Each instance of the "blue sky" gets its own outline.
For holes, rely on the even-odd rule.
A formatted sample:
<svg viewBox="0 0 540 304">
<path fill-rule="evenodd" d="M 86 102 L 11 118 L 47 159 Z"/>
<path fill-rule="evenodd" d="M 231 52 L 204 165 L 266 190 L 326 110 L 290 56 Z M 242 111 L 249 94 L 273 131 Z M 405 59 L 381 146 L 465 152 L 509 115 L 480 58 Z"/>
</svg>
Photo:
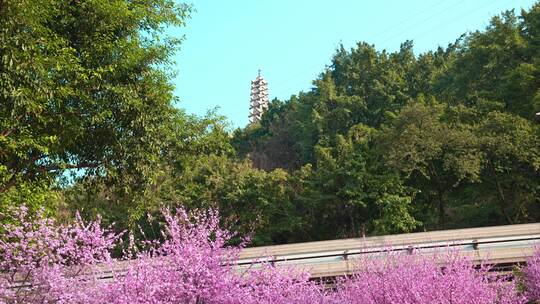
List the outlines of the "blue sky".
<svg viewBox="0 0 540 304">
<path fill-rule="evenodd" d="M 536 1 L 530 0 L 382 0 L 375 1 L 357 0 L 200 0 L 193 2 L 195 11 L 185 28 L 172 31 L 176 35 L 185 34 L 185 40 L 175 58 L 176 64 L 175 93 L 180 99 L 178 106 L 193 114 L 203 115 L 209 110 L 219 106 L 218 112 L 228 118 L 233 128 L 245 126 L 248 121 L 250 81 L 256 77 L 258 68 L 262 69 L 262 75 L 268 80 L 270 98 L 286 99 L 302 90 L 309 90 L 314 79 L 322 72 L 340 43 L 349 48 L 359 41 L 365 41 L 376 46 L 378 50 L 386 49 L 392 51 L 399 48 L 400 43 L 408 39 L 413 40 L 417 54 L 452 42 L 463 33 L 486 28 L 491 17 L 507 9 L 529 8 Z"/>
</svg>

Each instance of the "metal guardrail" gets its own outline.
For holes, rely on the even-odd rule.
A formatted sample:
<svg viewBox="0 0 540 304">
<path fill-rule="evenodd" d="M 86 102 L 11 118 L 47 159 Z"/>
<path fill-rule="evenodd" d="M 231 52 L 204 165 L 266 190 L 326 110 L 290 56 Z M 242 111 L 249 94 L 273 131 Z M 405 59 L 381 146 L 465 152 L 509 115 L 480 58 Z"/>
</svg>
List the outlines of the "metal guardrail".
<svg viewBox="0 0 540 304">
<path fill-rule="evenodd" d="M 415 251 L 423 255 L 433 255 L 447 249 L 458 250 L 461 254 L 472 258 L 474 262 L 479 264 L 485 262 L 495 265 L 511 265 L 525 262 L 527 258 L 533 254 L 535 248 L 540 245 L 540 223 L 525 224 L 449 230 L 404 234 L 302 243 L 249 248 L 244 249 L 240 254 L 238 265 L 240 271 L 251 269 L 258 263 L 266 262 L 279 266 L 287 266 L 294 265 L 309 271 L 313 278 L 332 277 L 351 274 L 358 267 L 359 259 L 364 258 L 384 257 L 385 253 L 402 251 L 409 252 Z"/>
</svg>

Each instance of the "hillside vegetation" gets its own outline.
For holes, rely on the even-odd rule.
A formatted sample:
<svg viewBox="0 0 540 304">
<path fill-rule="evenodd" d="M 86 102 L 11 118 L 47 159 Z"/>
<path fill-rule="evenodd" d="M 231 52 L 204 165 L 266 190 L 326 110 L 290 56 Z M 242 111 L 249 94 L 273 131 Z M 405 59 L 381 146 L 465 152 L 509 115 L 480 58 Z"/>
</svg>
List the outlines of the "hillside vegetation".
<svg viewBox="0 0 540 304">
<path fill-rule="evenodd" d="M 414 54 L 412 41 L 405 41 L 397 52 L 389 52 L 360 41 L 353 49 L 337 48 L 329 67 L 323 70 L 310 91 L 301 92 L 287 100 L 274 100 L 260 122 L 229 133 L 226 119 L 210 112 L 205 118 L 188 115 L 175 107 L 170 60 L 182 40 L 164 35 L 166 26 L 183 26 L 192 8 L 169 0 L 96 0 L 88 1 L 46 0 L 0 1 L 0 212 L 7 223 L 6 209 L 24 203 L 33 211 L 44 207 L 47 214 L 65 222 L 78 210 L 88 220 L 101 213 L 105 224 L 116 222 L 115 229 L 136 228 L 138 224 L 149 237 L 160 237 L 153 225 L 161 207 L 218 208 L 225 224 L 244 235 L 252 232 L 253 245 L 270 244 L 439 229 L 532 222 L 540 221 L 540 125 L 534 115 L 540 111 L 540 3 L 521 13 L 509 11 L 493 18 L 486 29 L 465 34 L 450 45 L 426 53 Z"/>
</svg>

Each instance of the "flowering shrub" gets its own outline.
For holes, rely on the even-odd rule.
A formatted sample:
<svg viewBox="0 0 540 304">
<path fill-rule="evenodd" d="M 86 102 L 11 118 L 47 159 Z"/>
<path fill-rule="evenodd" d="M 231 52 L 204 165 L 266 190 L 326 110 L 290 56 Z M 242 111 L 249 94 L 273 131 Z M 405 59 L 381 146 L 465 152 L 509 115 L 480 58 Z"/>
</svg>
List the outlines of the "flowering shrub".
<svg viewBox="0 0 540 304">
<path fill-rule="evenodd" d="M 112 260 L 109 253 L 120 240 L 120 236 L 100 227 L 99 220 L 85 224 L 78 216 L 74 224 L 60 225 L 40 214 L 31 220 L 23 208 L 16 211 L 19 224 L 6 224 L 0 228 L 8 232 L 0 241 L 0 303 L 111 303 L 115 304 L 138 303 L 166 303 L 249 304 L 262 303 L 283 304 L 287 303 L 300 304 L 376 303 L 381 304 L 401 303 L 514 304 L 525 303 L 525 298 L 516 293 L 514 285 L 491 276 L 485 268 L 475 269 L 471 261 L 454 254 L 440 255 L 434 258 L 426 258 L 419 255 L 396 255 L 383 259 L 362 259 L 357 273 L 350 278 L 341 280 L 333 290 L 325 290 L 310 280 L 308 273 L 296 269 L 278 268 L 263 264 L 243 272 L 234 267 L 240 248 L 225 246 L 233 234 L 220 227 L 218 213 L 198 211 L 188 213 L 181 209 L 173 213 L 164 210 L 163 242 L 143 242 L 139 249 L 132 244 L 123 261 Z M 536 300 L 538 296 L 538 253 L 526 271 L 529 278 L 529 295 Z M 109 279 L 98 278 L 105 270 L 112 271 Z M 127 267 L 117 267 L 118 263 L 125 263 Z M 445 262 L 442 269 L 439 262 L 442 258 Z"/>
<path fill-rule="evenodd" d="M 525 298 L 517 294 L 514 283 L 508 282 L 488 272 L 488 268 L 475 269 L 471 260 L 460 256 L 457 252 L 439 253 L 439 254 L 429 258 L 416 255 L 394 255 L 383 260 L 375 259 L 366 259 L 362 261 L 362 270 L 358 271 L 351 279 L 343 282 L 339 291 L 334 296 L 336 300 L 335 303 L 363 303 L 367 304 L 384 303 L 413 303 L 417 304 L 440 303 L 458 303 L 463 304 L 490 303 L 509 304 L 526 303 Z M 439 263 L 444 260 L 444 267 Z"/>
<path fill-rule="evenodd" d="M 533 300 L 540 301 L 540 249 L 537 249 L 533 255 L 527 261 L 527 266 L 523 269 L 524 281 L 526 290 L 526 294 L 529 299 Z"/>
<path fill-rule="evenodd" d="M 164 210 L 164 215 L 166 223 L 163 235 L 165 240 L 162 244 L 154 243 L 150 244 L 150 248 L 137 254 L 137 259 L 130 261 L 127 272 L 124 276 L 116 278 L 115 282 L 107 285 L 103 292 L 103 303 L 234 303 L 234 299 L 241 292 L 241 279 L 233 272 L 233 268 L 222 266 L 232 263 L 237 256 L 238 248 L 226 248 L 225 244 L 233 236 L 227 231 L 219 228 L 219 218 L 215 212 L 195 212 L 188 214 L 183 210 L 179 210 L 174 214 Z"/>
<path fill-rule="evenodd" d="M 0 227 L 0 231 L 7 231 L 0 239 L 0 295 L 3 301 L 10 303 L 53 303 L 58 302 L 69 303 L 73 301 L 74 297 L 85 294 L 85 290 L 80 288 L 87 282 L 93 281 L 92 277 L 79 275 L 97 264 L 111 261 L 110 253 L 120 236 L 102 228 L 100 220 L 85 224 L 78 215 L 74 223 L 66 225 L 56 225 L 54 220 L 45 218 L 41 211 L 33 218 L 28 216 L 25 206 L 13 211 L 16 219 L 17 224 L 4 224 Z"/>
</svg>

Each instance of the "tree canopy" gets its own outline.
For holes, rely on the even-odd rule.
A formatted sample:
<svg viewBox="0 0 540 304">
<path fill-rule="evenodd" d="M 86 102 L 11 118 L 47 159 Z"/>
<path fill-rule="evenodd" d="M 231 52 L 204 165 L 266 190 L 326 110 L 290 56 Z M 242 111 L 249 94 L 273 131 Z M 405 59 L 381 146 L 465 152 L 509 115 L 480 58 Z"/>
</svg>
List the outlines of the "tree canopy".
<svg viewBox="0 0 540 304">
<path fill-rule="evenodd" d="M 301 176 L 303 188 L 297 192 L 299 204 L 306 204 L 315 215 L 310 221 L 323 231 L 312 230 L 309 235 L 323 238 L 370 233 L 407 232 L 415 230 L 520 223 L 539 220 L 540 150 L 540 128 L 533 115 L 540 110 L 537 99 L 538 79 L 536 68 L 540 59 L 537 51 L 540 4 L 518 15 L 509 10 L 494 18 L 485 30 L 465 34 L 450 45 L 418 55 L 414 54 L 412 41 L 405 41 L 397 52 L 387 52 L 361 41 L 349 51 L 342 46 L 337 49 L 330 66 L 315 80 L 313 89 L 284 101 L 274 100 L 260 122 L 236 133 L 233 144 L 241 156 L 251 158 L 256 166 L 265 170 L 280 168 Z"/>
<path fill-rule="evenodd" d="M 70 172 L 75 172 L 75 179 L 104 179 L 109 184 L 122 184 L 122 188 L 142 188 L 155 181 L 158 166 L 173 126 L 182 114 L 171 105 L 174 99 L 170 77 L 165 68 L 171 64 L 171 57 L 180 42 L 177 38 L 164 36 L 165 26 L 182 26 L 190 11 L 190 7 L 169 0 L 115 1 L 94 0 L 90 1 L 34 0 L 14 1 L 2 1 L 0 8 L 1 29 L 0 34 L 0 182 L 0 196 L 6 199 L 20 195 L 23 188 L 30 187 L 29 195 L 34 195 L 38 185 L 49 187 Z"/>
<path fill-rule="evenodd" d="M 204 117 L 188 115 L 178 108 L 171 83 L 172 57 L 183 39 L 166 35 L 168 27 L 185 25 L 192 7 L 169 0 L 0 0 L 0 211 L 23 202 L 34 209 L 44 206 L 50 215 L 67 221 L 77 209 L 87 219 L 102 213 L 104 223 L 116 222 L 118 229 L 141 227 L 144 233 L 152 234 L 152 224 L 145 226 L 143 219 L 155 219 L 161 207 L 204 208 L 220 209 L 223 220 L 244 234 L 252 234 L 253 244 L 269 244 L 437 229 L 540 221 L 540 125 L 534 118 L 540 110 L 540 3 L 518 14 L 511 10 L 494 17 L 486 29 L 464 34 L 450 45 L 415 55 L 413 41 L 405 41 L 397 51 L 380 50 L 365 42 L 359 42 L 352 48 L 338 47 L 329 65 L 314 81 L 314 88 L 285 100 L 274 99 L 260 121 L 232 132 L 225 118 L 211 111 Z"/>
</svg>

